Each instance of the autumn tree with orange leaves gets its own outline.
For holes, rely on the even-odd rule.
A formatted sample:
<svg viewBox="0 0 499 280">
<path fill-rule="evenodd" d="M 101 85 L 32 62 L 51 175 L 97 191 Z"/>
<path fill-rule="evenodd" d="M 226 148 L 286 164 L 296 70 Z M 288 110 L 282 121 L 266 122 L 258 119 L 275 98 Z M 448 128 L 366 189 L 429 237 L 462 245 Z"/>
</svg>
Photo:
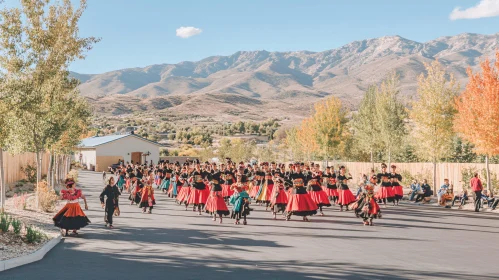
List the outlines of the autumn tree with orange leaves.
<svg viewBox="0 0 499 280">
<path fill-rule="evenodd" d="M 469 67 L 467 71 L 469 78 L 469 82 L 464 91 L 460 96 L 456 98 L 456 105 L 457 113 L 454 122 L 454 127 L 455 131 L 462 134 L 463 138 L 474 144 L 477 153 L 485 155 L 486 170 L 487 176 L 487 188 L 491 191 L 489 163 L 489 157 L 499 154 L 499 51 L 496 51 L 496 62 L 492 65 L 488 59 L 481 63 L 481 73 L 473 73 Z"/>
</svg>

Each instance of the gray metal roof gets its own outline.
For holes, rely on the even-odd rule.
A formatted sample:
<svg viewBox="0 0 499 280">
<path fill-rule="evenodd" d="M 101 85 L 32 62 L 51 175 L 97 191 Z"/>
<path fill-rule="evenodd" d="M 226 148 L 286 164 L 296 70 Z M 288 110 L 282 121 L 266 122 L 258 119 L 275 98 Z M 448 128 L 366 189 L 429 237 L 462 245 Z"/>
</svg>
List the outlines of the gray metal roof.
<svg viewBox="0 0 499 280">
<path fill-rule="evenodd" d="M 107 143 L 112 142 L 125 137 L 132 136 L 159 146 L 163 146 L 161 144 L 133 134 L 125 134 L 121 135 L 116 135 L 100 136 L 96 136 L 88 138 L 82 140 L 78 146 L 80 148 L 90 148 L 102 145 Z"/>
</svg>

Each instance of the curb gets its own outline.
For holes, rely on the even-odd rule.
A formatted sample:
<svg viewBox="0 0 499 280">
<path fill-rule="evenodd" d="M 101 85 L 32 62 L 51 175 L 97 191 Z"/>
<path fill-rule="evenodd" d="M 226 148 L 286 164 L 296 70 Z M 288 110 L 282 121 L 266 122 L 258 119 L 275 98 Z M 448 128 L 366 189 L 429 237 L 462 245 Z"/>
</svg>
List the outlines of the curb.
<svg viewBox="0 0 499 280">
<path fill-rule="evenodd" d="M 0 272 L 20 266 L 35 262 L 40 260 L 52 249 L 61 241 L 62 237 L 63 236 L 59 235 L 51 240 L 44 245 L 38 250 L 31 254 L 7 260 L 0 261 Z"/>
</svg>

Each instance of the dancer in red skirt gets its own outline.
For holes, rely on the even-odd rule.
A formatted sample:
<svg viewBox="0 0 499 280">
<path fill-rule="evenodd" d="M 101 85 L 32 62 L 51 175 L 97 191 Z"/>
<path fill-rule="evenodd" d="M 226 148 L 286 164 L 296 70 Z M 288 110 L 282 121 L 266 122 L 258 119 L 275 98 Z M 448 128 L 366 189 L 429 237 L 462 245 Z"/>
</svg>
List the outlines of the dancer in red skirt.
<svg viewBox="0 0 499 280">
<path fill-rule="evenodd" d="M 178 190 L 178 194 L 176 198 L 176 202 L 180 205 L 185 204 L 186 206 L 185 210 L 187 210 L 187 200 L 190 194 L 191 188 L 190 188 L 188 183 L 189 177 L 186 166 L 185 165 L 182 169 L 180 176 L 178 178 L 177 188 Z"/>
<path fill-rule="evenodd" d="M 273 190 L 273 192 L 271 198 L 271 207 L 273 214 L 274 219 L 278 218 L 277 217 L 277 213 L 281 212 L 284 216 L 288 202 L 288 196 L 285 189 L 285 184 L 284 179 L 280 178 L 282 177 L 278 177 L 274 180 L 275 184 Z"/>
<path fill-rule="evenodd" d="M 231 165 L 230 160 L 227 164 L 227 166 L 221 165 L 221 169 L 223 182 L 222 187 L 222 194 L 226 202 L 228 200 L 233 193 L 232 185 L 235 183 L 234 173 L 231 167 Z"/>
<path fill-rule="evenodd" d="M 83 199 L 85 206 L 85 210 L 88 210 L 88 208 L 85 196 L 82 194 L 81 190 L 74 187 L 75 182 L 71 179 L 66 179 L 66 190 L 61 190 L 61 199 L 67 200 L 66 205 L 53 217 L 54 225 L 60 228 L 65 231 L 65 236 L 68 236 L 68 231 L 71 230 L 73 231 L 72 235 L 78 236 L 77 230 L 86 226 L 91 222 L 84 213 L 81 208 L 79 204 L 79 198 Z"/>
<path fill-rule="evenodd" d="M 204 207 L 210 193 L 209 189 L 207 188 L 205 180 L 209 174 L 209 171 L 202 171 L 200 166 L 201 165 L 197 164 L 194 171 L 191 175 L 193 180 L 191 190 L 186 206 L 193 205 L 193 211 L 195 212 L 197 207 L 198 215 L 202 215 L 202 210 Z"/>
<path fill-rule="evenodd" d="M 302 216 L 304 221 L 309 221 L 307 217 L 313 215 L 317 214 L 317 205 L 312 199 L 304 186 L 306 182 L 306 178 L 301 169 L 300 164 L 296 164 L 294 173 L 290 173 L 290 179 L 293 183 L 293 189 L 290 195 L 286 209 L 287 215 L 286 220 L 290 221 L 291 215 Z"/>
<path fill-rule="evenodd" d="M 340 166 L 340 173 L 337 178 L 338 183 L 340 188 L 339 195 L 338 203 L 340 206 L 340 211 L 344 211 L 343 210 L 344 205 L 346 207 L 346 211 L 348 211 L 348 206 L 356 200 L 355 196 L 353 195 L 348 186 L 348 180 L 352 179 L 350 172 L 347 177 L 345 174 L 346 171 L 344 166 Z"/>
<path fill-rule="evenodd" d="M 207 200 L 205 208 L 205 211 L 213 216 L 213 221 L 216 221 L 217 215 L 219 216 L 219 223 L 222 223 L 222 215 L 226 216 L 230 214 L 222 194 L 222 187 L 220 184 L 222 174 L 220 170 L 218 170 L 217 165 L 213 163 L 213 169 L 212 174 L 208 176 L 210 181 L 211 186 L 211 190 L 210 195 Z"/>
<path fill-rule="evenodd" d="M 373 226 L 373 219 L 377 218 L 381 218 L 381 210 L 374 197 L 374 187 L 377 181 L 377 176 L 373 175 L 370 179 L 370 183 L 364 187 L 364 192 L 360 196 L 356 206 L 354 207 L 356 216 L 363 219 L 363 224 Z"/>
<path fill-rule="evenodd" d="M 261 166 L 256 166 L 254 174 L 255 174 L 252 188 L 251 189 L 249 194 L 252 199 L 256 199 L 258 194 L 259 194 L 262 183 L 263 185 L 265 173 L 261 170 Z"/>
<path fill-rule="evenodd" d="M 388 202 L 392 202 L 394 199 L 394 195 L 390 179 L 390 173 L 387 172 L 387 166 L 385 163 L 381 163 L 382 172 L 377 174 L 377 178 L 378 182 L 382 182 L 379 190 L 377 194 L 376 193 L 376 198 L 383 202 L 383 203 L 386 208 L 386 204 L 388 200 Z"/>
<path fill-rule="evenodd" d="M 308 185 L 309 193 L 312 199 L 317 205 L 319 207 L 320 215 L 324 216 L 322 208 L 323 208 L 323 206 L 329 207 L 332 205 L 331 204 L 328 197 L 326 193 L 322 188 L 320 184 L 321 178 L 317 170 L 313 170 L 312 176 L 308 183 Z"/>
<path fill-rule="evenodd" d="M 390 178 L 391 183 L 394 196 L 394 205 L 399 205 L 399 201 L 403 198 L 403 187 L 399 184 L 402 180 L 402 176 L 400 174 L 396 173 L 396 167 L 395 165 L 391 165 L 391 169 Z"/>
<path fill-rule="evenodd" d="M 334 167 L 333 170 L 329 165 L 326 169 L 326 171 L 324 175 L 323 173 L 324 190 L 329 199 L 335 204 L 337 203 L 339 196 L 338 188 L 336 182 L 336 175 L 334 171 Z"/>
<path fill-rule="evenodd" d="M 151 178 L 149 178 L 144 180 L 144 182 L 146 186 L 142 189 L 141 200 L 138 208 L 142 208 L 142 212 L 145 213 L 151 214 L 152 212 L 153 206 L 156 204 L 154 194 L 154 190 L 152 186 L 152 182 L 153 182 Z"/>
</svg>

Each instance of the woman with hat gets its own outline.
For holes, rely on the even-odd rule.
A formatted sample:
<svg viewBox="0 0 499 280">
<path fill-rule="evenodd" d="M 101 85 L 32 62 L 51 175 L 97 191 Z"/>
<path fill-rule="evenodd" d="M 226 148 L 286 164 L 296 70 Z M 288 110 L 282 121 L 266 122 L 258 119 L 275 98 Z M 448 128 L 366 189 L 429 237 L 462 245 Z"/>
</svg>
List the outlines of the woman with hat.
<svg viewBox="0 0 499 280">
<path fill-rule="evenodd" d="M 385 207 L 386 207 L 386 202 L 392 202 L 394 198 L 394 194 L 391 181 L 390 179 L 391 175 L 387 171 L 387 166 L 384 162 L 381 165 L 382 172 L 377 174 L 377 178 L 378 182 L 381 181 L 381 185 L 376 195 L 376 198 L 382 201 Z"/>
<path fill-rule="evenodd" d="M 90 221 L 84 213 L 81 208 L 79 204 L 79 198 L 83 199 L 85 206 L 85 210 L 88 210 L 88 208 L 85 196 L 82 194 L 81 190 L 76 188 L 74 180 L 69 178 L 65 180 L 66 186 L 66 190 L 61 190 L 61 199 L 67 200 L 66 205 L 53 217 L 54 225 L 60 228 L 65 231 L 65 236 L 68 236 L 68 231 L 71 230 L 73 231 L 72 235 L 78 236 L 77 230 L 78 230 L 88 225 Z"/>
<path fill-rule="evenodd" d="M 106 186 L 101 193 L 99 197 L 101 202 L 101 206 L 105 209 L 105 213 L 104 220 L 106 224 L 106 227 L 113 228 L 113 216 L 115 212 L 118 207 L 118 203 L 119 195 L 121 194 L 117 186 L 115 185 L 113 176 L 107 179 Z"/>
<path fill-rule="evenodd" d="M 372 175 L 370 179 L 370 183 L 366 184 L 364 188 L 365 190 L 360 196 L 359 200 L 357 201 L 357 205 L 354 209 L 356 216 L 363 219 L 363 224 L 373 226 L 373 219 L 377 218 L 381 218 L 381 210 L 374 197 L 374 186 L 376 185 L 377 179 L 376 175 Z"/>
<path fill-rule="evenodd" d="M 218 214 L 219 218 L 219 223 L 222 223 L 222 215 L 226 216 L 230 214 L 222 194 L 222 187 L 220 184 L 222 173 L 214 163 L 212 173 L 208 177 L 210 181 L 211 188 L 210 195 L 207 200 L 205 208 L 205 211 L 213 216 L 213 221 L 216 221 Z"/>
<path fill-rule="evenodd" d="M 339 195 L 338 188 L 336 184 L 336 175 L 333 167 L 333 170 L 330 169 L 332 168 L 328 166 L 325 173 L 324 173 L 322 177 L 325 185 L 323 189 L 330 200 L 334 203 L 336 203 L 338 199 Z"/>
<path fill-rule="evenodd" d="M 294 172 L 290 174 L 290 179 L 293 183 L 293 188 L 289 196 L 288 203 L 286 209 L 287 215 L 285 219 L 289 221 L 292 215 L 302 216 L 304 221 L 309 221 L 307 216 L 311 216 L 317 214 L 318 205 L 314 202 L 305 188 L 306 179 L 305 175 L 301 172 L 301 167 L 299 164 L 295 166 Z"/>
</svg>

